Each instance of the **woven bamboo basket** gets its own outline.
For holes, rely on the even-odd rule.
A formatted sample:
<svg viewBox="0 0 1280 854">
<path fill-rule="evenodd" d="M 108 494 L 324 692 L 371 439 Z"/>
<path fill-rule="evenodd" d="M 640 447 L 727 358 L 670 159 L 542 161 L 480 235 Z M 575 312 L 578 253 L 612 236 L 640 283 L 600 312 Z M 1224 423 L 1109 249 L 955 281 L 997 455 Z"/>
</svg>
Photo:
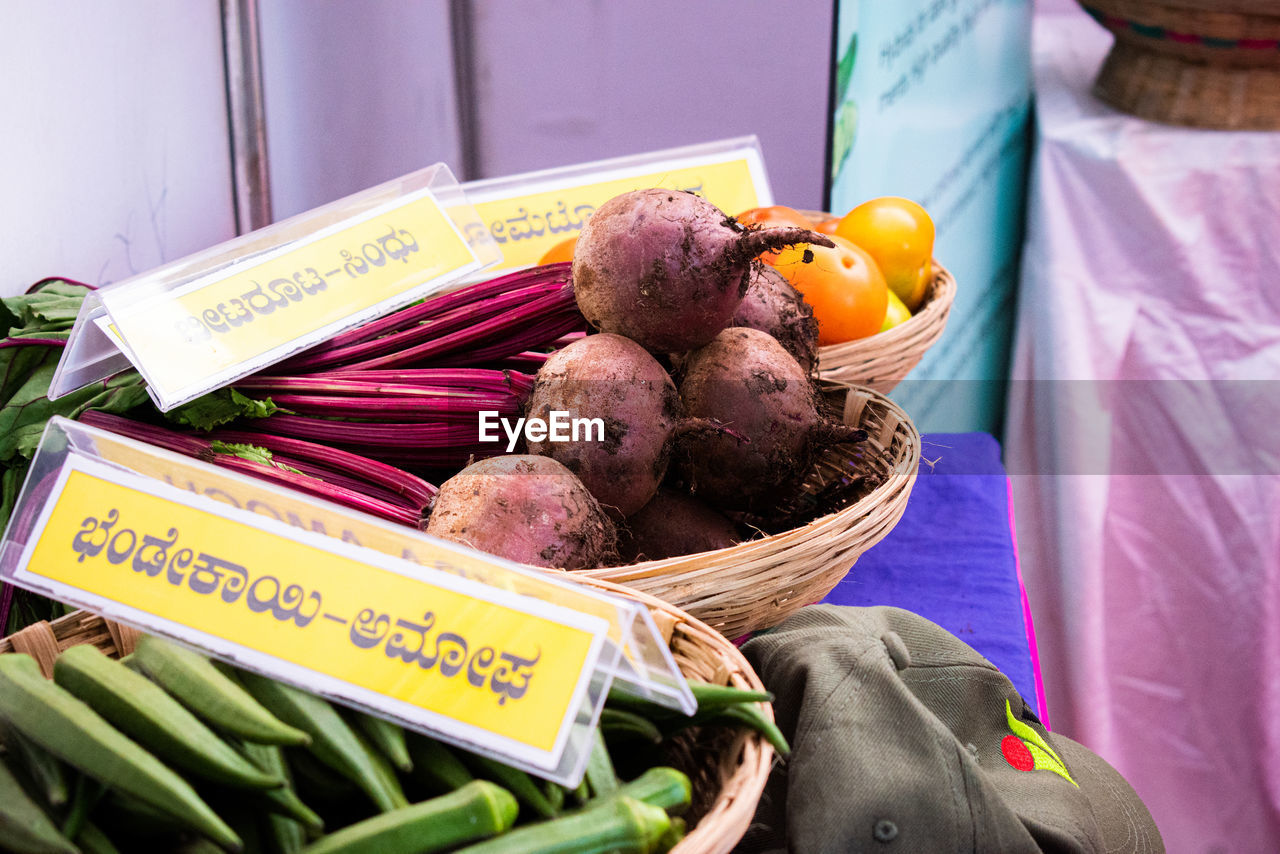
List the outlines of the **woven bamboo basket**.
<svg viewBox="0 0 1280 854">
<path fill-rule="evenodd" d="M 889 392 L 917 365 L 925 353 L 942 335 L 956 294 L 956 283 L 952 274 L 934 261 L 934 278 L 926 292 L 924 301 L 911 318 L 889 330 L 855 341 L 820 347 L 818 369 L 822 379 L 862 385 L 883 393 Z M 829 212 L 801 211 L 805 216 L 819 223 L 837 218 Z"/>
<path fill-rule="evenodd" d="M 690 730 L 676 740 L 666 760 L 690 776 L 695 800 L 685 817 L 691 828 L 686 837 L 672 850 L 673 854 L 727 854 L 745 834 L 774 762 L 774 750 L 760 735 L 746 730 L 712 729 Z M 597 580 L 585 580 L 589 585 L 643 602 L 649 608 L 684 676 L 718 684 L 762 690 L 762 683 L 742 654 L 722 635 L 678 609 L 651 596 Z M 62 650 L 78 644 L 92 644 L 111 656 L 120 657 L 133 651 L 139 631 L 85 611 L 76 611 L 50 622 L 38 622 L 0 641 L 0 653 L 24 652 L 36 659 L 46 676 L 51 676 L 54 661 Z M 764 704 L 765 713 L 772 718 L 771 706 Z"/>
<path fill-rule="evenodd" d="M 849 503 L 796 528 L 714 551 L 614 567 L 575 571 L 573 575 L 612 581 L 671 602 L 731 639 L 774 626 L 802 606 L 819 601 L 845 577 L 861 554 L 881 540 L 901 518 L 916 477 L 921 453 L 920 435 L 908 415 L 887 397 L 869 388 L 833 383 L 826 388 L 833 415 L 868 432 L 864 442 L 838 445 L 825 450 L 805 481 L 799 500 L 819 501 L 838 489 Z"/>
<path fill-rule="evenodd" d="M 1096 96 L 1117 109 L 1153 121 L 1210 129 L 1257 130 L 1280 130 L 1280 0 L 1079 0 L 1081 7 L 1115 36 L 1115 41 L 1102 66 L 1093 88 Z"/>
</svg>

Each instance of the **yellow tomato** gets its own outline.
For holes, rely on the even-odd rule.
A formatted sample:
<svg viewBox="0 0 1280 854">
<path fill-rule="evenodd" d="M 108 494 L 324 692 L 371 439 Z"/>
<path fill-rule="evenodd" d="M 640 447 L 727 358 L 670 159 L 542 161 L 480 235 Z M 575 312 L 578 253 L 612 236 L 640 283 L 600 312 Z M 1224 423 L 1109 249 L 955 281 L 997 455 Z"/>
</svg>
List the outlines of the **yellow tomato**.
<svg viewBox="0 0 1280 854">
<path fill-rule="evenodd" d="M 876 260 L 888 285 L 911 311 L 915 311 L 921 303 L 932 277 L 932 258 L 935 230 L 932 220 L 923 207 L 908 199 L 897 197 L 880 197 L 863 203 L 846 214 L 837 225 L 836 233 L 864 249 Z"/>
<path fill-rule="evenodd" d="M 888 306 L 884 321 L 879 331 L 886 331 L 910 319 L 912 313 L 895 293 L 889 288 L 888 293 Z"/>
<path fill-rule="evenodd" d="M 834 248 L 803 244 L 781 250 L 770 264 L 800 291 L 813 308 L 819 329 L 819 345 L 840 343 L 871 335 L 879 331 L 885 318 L 888 301 L 888 290 L 883 276 L 871 256 L 859 247 L 837 235 L 832 235 Z"/>
<path fill-rule="evenodd" d="M 539 261 L 539 265 L 572 261 L 574 249 L 576 245 L 577 235 L 558 242 L 546 251 Z"/>
</svg>

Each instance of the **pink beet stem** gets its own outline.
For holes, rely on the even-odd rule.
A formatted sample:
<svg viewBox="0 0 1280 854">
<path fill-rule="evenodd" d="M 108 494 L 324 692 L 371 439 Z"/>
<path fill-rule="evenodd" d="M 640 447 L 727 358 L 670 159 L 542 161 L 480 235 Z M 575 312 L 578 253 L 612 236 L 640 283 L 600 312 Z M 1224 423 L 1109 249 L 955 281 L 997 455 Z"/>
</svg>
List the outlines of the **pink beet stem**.
<svg viewBox="0 0 1280 854">
<path fill-rule="evenodd" d="M 557 292 L 540 298 L 499 315 L 488 318 L 470 327 L 396 352 L 365 360 L 351 363 L 346 366 L 348 370 L 362 370 L 386 368 L 433 361 L 438 362 L 446 356 L 472 355 L 478 343 L 496 340 L 510 342 L 503 355 L 519 352 L 532 346 L 521 333 L 548 316 L 556 317 L 571 309 L 576 312 L 572 288 L 565 286 Z M 569 330 L 560 324 L 553 335 L 548 336 L 543 340 L 552 340 Z M 477 357 L 467 362 L 479 361 Z"/>
<path fill-rule="evenodd" d="M 458 307 L 446 313 L 417 325 L 376 338 L 341 348 L 314 348 L 285 362 L 284 367 L 292 371 L 313 370 L 362 360 L 402 350 L 427 341 L 435 340 L 470 328 L 487 319 L 532 302 L 543 296 L 556 293 L 563 287 L 563 283 L 542 283 L 478 302 Z"/>
<path fill-rule="evenodd" d="M 225 442 L 253 444 L 265 448 L 273 453 L 283 453 L 295 458 L 309 460 L 335 470 L 346 471 L 367 481 L 373 481 L 424 506 L 434 499 L 438 488 L 421 478 L 390 465 L 347 451 L 290 437 L 267 434 L 250 430 L 219 430 L 212 437 Z"/>
<path fill-rule="evenodd" d="M 531 285 L 553 282 L 568 281 L 571 265 L 566 262 L 512 273 L 428 298 L 421 302 L 337 335 L 323 344 L 313 348 L 312 352 L 325 352 L 359 343 L 410 327 L 451 310 Z"/>
</svg>

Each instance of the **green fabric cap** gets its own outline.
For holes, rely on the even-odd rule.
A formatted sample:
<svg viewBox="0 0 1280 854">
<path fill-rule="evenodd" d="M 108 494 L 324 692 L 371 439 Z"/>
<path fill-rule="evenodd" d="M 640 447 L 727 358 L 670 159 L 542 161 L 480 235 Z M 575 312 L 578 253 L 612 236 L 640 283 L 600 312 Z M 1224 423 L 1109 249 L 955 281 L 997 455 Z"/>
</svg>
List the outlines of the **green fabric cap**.
<svg viewBox="0 0 1280 854">
<path fill-rule="evenodd" d="M 968 645 L 935 624 L 904 609 L 808 606 L 769 632 L 747 641 L 742 650 L 775 697 L 774 711 L 794 753 L 774 769 L 740 852 L 925 852 L 1013 854 L 1024 852 L 1094 852 L 1146 854 L 1165 851 L 1161 837 L 1144 804 L 1122 776 L 1090 750 L 1060 735 L 1047 732 L 1007 678 Z"/>
</svg>

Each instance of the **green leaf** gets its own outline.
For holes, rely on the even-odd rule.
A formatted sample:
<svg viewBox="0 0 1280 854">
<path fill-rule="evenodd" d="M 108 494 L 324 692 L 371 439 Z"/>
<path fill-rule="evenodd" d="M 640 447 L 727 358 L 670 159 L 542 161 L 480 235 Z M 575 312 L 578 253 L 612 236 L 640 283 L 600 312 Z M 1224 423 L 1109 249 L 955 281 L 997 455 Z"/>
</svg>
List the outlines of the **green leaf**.
<svg viewBox="0 0 1280 854">
<path fill-rule="evenodd" d="M 854 32 L 844 53 L 837 64 L 835 104 L 839 105 L 843 102 L 851 80 L 857 54 L 857 34 Z"/>
<path fill-rule="evenodd" d="M 1023 739 L 1032 755 L 1035 768 L 1053 771 L 1058 774 L 1078 788 L 1078 784 L 1073 780 L 1061 759 L 1037 731 L 1014 716 L 1011 709 L 1010 701 L 1006 699 L 1006 715 L 1008 726 L 1013 733 Z"/>
<path fill-rule="evenodd" d="M 63 280 L 52 279 L 41 283 L 33 292 L 0 300 L 4 307 L 0 315 L 0 323 L 6 323 L 6 335 L 26 337 L 33 333 L 43 331 L 64 331 L 70 329 L 79 313 L 83 301 L 90 291 L 87 287 L 72 284 Z"/>
<path fill-rule="evenodd" d="M 57 414 L 74 419 L 88 409 L 124 414 L 149 400 L 142 381 L 136 372 L 128 371 L 77 390 L 56 400 L 48 399 L 49 386 L 57 360 L 46 360 L 25 379 L 0 410 L 0 461 L 8 461 L 17 456 L 30 459 L 50 418 Z"/>
<path fill-rule="evenodd" d="M 165 413 L 165 418 L 175 423 L 201 430 L 208 431 L 239 418 L 263 418 L 280 411 L 271 399 L 258 400 L 247 397 L 233 388 L 222 388 L 209 393 Z"/>
<path fill-rule="evenodd" d="M 40 366 L 46 364 L 56 365 L 62 353 L 62 348 L 33 345 L 35 346 L 9 347 L 0 349 L 0 401 L 8 401 Z M 26 337 L 50 338 L 56 336 L 64 336 L 68 333 L 37 333 Z"/>
<path fill-rule="evenodd" d="M 11 329 L 21 326 L 22 321 L 20 315 L 12 310 L 5 299 L 0 299 L 0 335 L 7 337 Z"/>
<path fill-rule="evenodd" d="M 234 456 L 248 461 L 270 466 L 274 468 L 305 476 L 303 472 L 275 460 L 271 451 L 263 447 L 245 443 L 232 443 L 215 440 L 210 443 L 210 448 L 214 453 Z"/>
</svg>

